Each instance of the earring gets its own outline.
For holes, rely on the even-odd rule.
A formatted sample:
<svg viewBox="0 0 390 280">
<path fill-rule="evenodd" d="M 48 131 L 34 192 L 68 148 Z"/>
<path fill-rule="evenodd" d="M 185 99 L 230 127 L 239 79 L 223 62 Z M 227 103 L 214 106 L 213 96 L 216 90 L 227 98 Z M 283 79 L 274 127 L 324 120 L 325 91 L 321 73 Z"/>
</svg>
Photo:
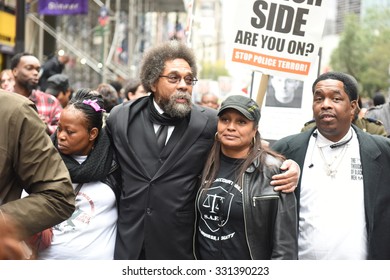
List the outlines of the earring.
<svg viewBox="0 0 390 280">
<path fill-rule="evenodd" d="M 254 136 L 252 141 L 253 147 L 256 145 L 256 137 Z"/>
<path fill-rule="evenodd" d="M 216 132 L 215 135 L 215 141 L 219 141 L 218 136 L 218 132 Z"/>
</svg>

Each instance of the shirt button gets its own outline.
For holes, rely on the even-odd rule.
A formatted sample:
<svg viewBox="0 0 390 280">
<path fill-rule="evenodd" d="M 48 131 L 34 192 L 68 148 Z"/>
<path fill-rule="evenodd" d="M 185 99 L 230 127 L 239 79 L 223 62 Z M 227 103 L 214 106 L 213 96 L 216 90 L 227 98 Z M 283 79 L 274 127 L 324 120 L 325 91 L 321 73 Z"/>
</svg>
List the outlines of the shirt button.
<svg viewBox="0 0 390 280">
<path fill-rule="evenodd" d="M 150 215 L 152 211 L 151 208 L 147 208 L 146 211 L 147 214 Z"/>
</svg>

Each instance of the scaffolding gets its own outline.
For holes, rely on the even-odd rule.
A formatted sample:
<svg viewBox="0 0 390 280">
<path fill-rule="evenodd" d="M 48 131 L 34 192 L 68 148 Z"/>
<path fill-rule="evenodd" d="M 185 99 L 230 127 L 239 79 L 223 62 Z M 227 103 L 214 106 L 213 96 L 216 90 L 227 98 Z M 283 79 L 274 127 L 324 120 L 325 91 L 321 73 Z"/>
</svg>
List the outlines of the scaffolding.
<svg viewBox="0 0 390 280">
<path fill-rule="evenodd" d="M 135 0 L 123 1 L 117 0 L 111 1 L 89 0 L 89 10 L 87 15 L 42 16 L 37 13 L 37 1 L 30 2 L 26 15 L 26 50 L 35 54 L 43 62 L 50 56 L 60 49 L 71 55 L 72 61 L 65 70 L 74 88 L 87 87 L 94 87 L 103 82 L 108 82 L 116 80 L 123 81 L 138 75 L 138 67 L 144 50 L 157 42 L 169 39 L 178 21 L 186 18 L 186 12 L 184 0 Z M 99 21 L 99 15 L 103 7 L 108 11 L 108 21 L 104 22 Z"/>
</svg>

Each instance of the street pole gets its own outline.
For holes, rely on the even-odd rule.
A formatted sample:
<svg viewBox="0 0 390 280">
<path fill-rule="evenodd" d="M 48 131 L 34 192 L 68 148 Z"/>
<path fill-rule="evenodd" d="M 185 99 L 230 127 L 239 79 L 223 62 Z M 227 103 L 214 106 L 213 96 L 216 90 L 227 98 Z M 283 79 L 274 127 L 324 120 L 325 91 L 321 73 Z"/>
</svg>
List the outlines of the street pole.
<svg viewBox="0 0 390 280">
<path fill-rule="evenodd" d="M 106 64 L 108 51 L 109 39 L 109 34 L 110 14 L 109 16 L 110 10 L 110 0 L 106 0 L 106 1 L 105 5 L 101 7 L 99 18 L 100 27 L 102 39 L 101 60 L 100 65 L 101 63 L 101 83 L 106 83 L 107 81 L 107 66 Z"/>
<path fill-rule="evenodd" d="M 109 15 L 111 10 L 110 5 L 110 0 L 106 0 L 106 6 L 108 10 L 108 20 L 106 26 L 103 27 L 103 32 L 104 36 L 103 43 L 103 51 L 104 49 L 103 58 L 103 62 L 102 60 L 103 66 L 103 81 L 101 82 L 106 83 L 107 81 L 107 67 L 106 62 L 108 53 L 109 43 L 109 39 L 110 31 L 109 33 L 110 23 L 110 15 Z"/>
<path fill-rule="evenodd" d="M 15 53 L 24 52 L 25 50 L 25 21 L 26 17 L 25 12 L 25 0 L 18 0 L 16 4 L 16 31 L 15 46 L 14 51 Z"/>
</svg>

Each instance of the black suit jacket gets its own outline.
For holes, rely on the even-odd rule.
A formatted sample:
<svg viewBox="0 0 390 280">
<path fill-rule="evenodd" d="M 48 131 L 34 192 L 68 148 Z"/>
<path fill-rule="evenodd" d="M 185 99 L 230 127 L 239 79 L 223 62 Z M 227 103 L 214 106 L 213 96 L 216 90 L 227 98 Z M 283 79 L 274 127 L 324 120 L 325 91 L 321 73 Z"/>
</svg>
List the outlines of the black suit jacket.
<svg viewBox="0 0 390 280">
<path fill-rule="evenodd" d="M 352 125 L 357 135 L 359 142 L 363 176 L 365 213 L 368 237 L 368 259 L 390 259 L 390 140 L 382 136 L 365 133 L 354 125 Z M 272 148 L 281 153 L 288 158 L 297 161 L 302 171 L 309 140 L 315 128 L 299 134 L 286 137 L 274 143 Z M 300 197 L 300 184 L 301 179 L 295 191 L 298 204 Z M 345 197 L 345 204 L 347 208 L 349 198 Z M 302 172 L 300 177 L 304 176 L 304 172 Z M 330 200 L 329 208 L 332 202 Z"/>
<path fill-rule="evenodd" d="M 145 121 L 144 126 L 145 132 L 137 131 L 128 131 L 130 119 L 142 110 L 146 110 L 149 97 L 145 97 L 131 103 L 120 104 L 112 110 L 107 120 L 107 127 L 117 153 L 122 172 L 122 178 L 123 188 L 119 204 L 118 233 L 114 259 L 138 259 L 143 249 L 145 259 L 193 259 L 192 243 L 195 215 L 195 198 L 199 183 L 199 179 L 208 154 L 213 143 L 217 124 L 217 111 L 212 109 L 193 105 L 190 120 L 184 133 L 175 145 L 166 144 L 170 151 L 161 162 L 161 166 L 154 175 L 144 167 L 145 158 L 139 158 L 139 153 L 130 145 L 128 137 L 136 137 L 140 133 L 150 133 L 152 125 L 149 121 Z M 144 144 L 146 149 L 151 148 L 149 138 Z"/>
</svg>

